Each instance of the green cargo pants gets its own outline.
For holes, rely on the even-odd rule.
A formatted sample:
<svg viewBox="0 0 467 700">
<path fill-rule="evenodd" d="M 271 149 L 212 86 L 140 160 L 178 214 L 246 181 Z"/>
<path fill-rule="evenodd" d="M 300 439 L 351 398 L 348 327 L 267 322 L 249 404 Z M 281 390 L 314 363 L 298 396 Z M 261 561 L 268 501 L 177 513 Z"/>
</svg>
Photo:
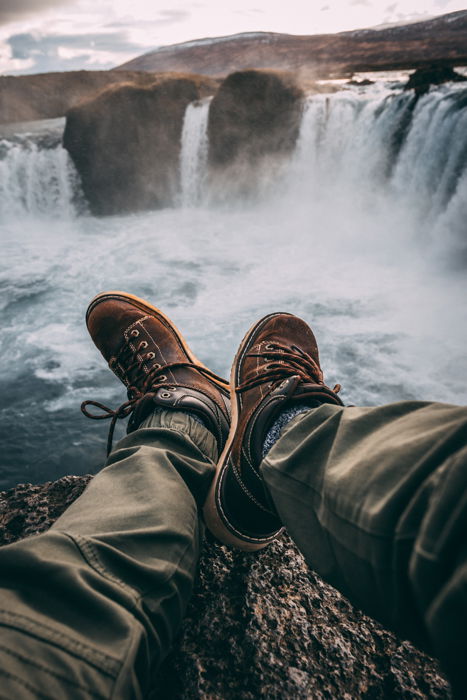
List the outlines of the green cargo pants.
<svg viewBox="0 0 467 700">
<path fill-rule="evenodd" d="M 217 458 L 214 437 L 188 415 L 170 411 L 154 414 L 141 429 L 121 440 L 105 468 L 48 532 L 0 549 L 0 697 L 18 700 L 37 698 L 150 698 L 155 671 L 180 625 L 193 584 L 202 533 L 197 506 L 206 491 Z M 435 403 L 403 402 L 376 408 L 344 408 L 325 404 L 293 419 L 262 464 L 264 478 L 284 523 L 311 566 L 366 612 L 440 657 L 458 696 L 464 698 L 467 685 L 466 656 L 467 550 L 467 409 Z"/>
</svg>

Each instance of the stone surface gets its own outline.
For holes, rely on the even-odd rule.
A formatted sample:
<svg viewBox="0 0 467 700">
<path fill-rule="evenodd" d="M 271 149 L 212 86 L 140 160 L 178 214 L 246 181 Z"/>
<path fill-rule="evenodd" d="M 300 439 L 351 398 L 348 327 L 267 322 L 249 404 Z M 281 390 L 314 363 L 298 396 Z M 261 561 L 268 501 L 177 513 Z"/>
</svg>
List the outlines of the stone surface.
<svg viewBox="0 0 467 700">
<path fill-rule="evenodd" d="M 111 87 L 73 108 L 67 114 L 63 145 L 69 152 L 81 177 L 83 189 L 93 214 L 98 215 L 116 214 L 171 206 L 179 188 L 179 153 L 184 114 L 188 104 L 215 89 L 216 82 L 191 76 L 164 79 L 147 86 L 130 83 Z"/>
<path fill-rule="evenodd" d="M 307 569 L 301 556 L 288 538 L 284 537 L 259 554 L 247 554 L 210 542 L 206 543 L 195 590 L 183 627 L 173 650 L 160 670 L 158 699 L 167 700 L 255 700 L 260 697 L 322 700 L 395 699 L 448 699 L 450 691 L 435 662 L 406 642 L 401 641 L 355 609 L 339 594 Z M 0 494 L 0 543 L 5 544 L 45 530 L 82 491 L 91 477 L 68 477 L 41 485 L 21 485 Z"/>
<path fill-rule="evenodd" d="M 259 182 L 263 183 L 277 174 L 277 170 L 294 149 L 300 126 L 302 109 L 303 91 L 298 87 L 292 74 L 271 71 L 250 70 L 232 73 L 223 82 L 214 97 L 210 107 L 208 129 L 209 147 L 210 191 L 246 196 L 250 195 Z M 264 177 L 258 177 L 260 168 Z"/>
<path fill-rule="evenodd" d="M 409 79 L 405 87 L 405 90 L 414 89 L 417 95 L 424 95 L 432 85 L 439 85 L 448 82 L 462 82 L 467 81 L 467 77 L 463 76 L 452 69 L 452 67 L 441 64 L 437 65 L 435 64 L 424 68 L 420 68 L 410 75 Z"/>
</svg>

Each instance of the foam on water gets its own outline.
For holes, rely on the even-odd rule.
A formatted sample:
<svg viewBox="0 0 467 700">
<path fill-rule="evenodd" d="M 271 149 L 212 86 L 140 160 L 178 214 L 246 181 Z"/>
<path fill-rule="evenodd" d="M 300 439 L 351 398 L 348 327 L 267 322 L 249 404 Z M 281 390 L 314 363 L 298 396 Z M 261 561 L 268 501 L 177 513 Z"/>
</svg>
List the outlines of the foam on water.
<svg viewBox="0 0 467 700">
<path fill-rule="evenodd" d="M 92 397 L 112 403 L 125 400 L 123 390 L 89 340 L 83 319 L 88 300 L 103 289 L 123 289 L 153 301 L 173 318 L 203 362 L 227 376 L 233 354 L 246 329 L 259 317 L 274 310 L 288 310 L 305 318 L 316 331 L 327 381 L 343 383 L 345 400 L 361 404 L 376 404 L 401 398 L 432 399 L 464 403 L 467 399 L 465 346 L 467 338 L 466 282 L 463 274 L 446 263 L 465 246 L 467 175 L 454 148 L 464 149 L 463 121 L 467 115 L 458 90 L 444 88 L 422 98 L 407 121 L 410 96 L 357 92 L 315 97 L 307 103 L 297 150 L 279 184 L 257 203 L 234 202 L 228 207 L 191 206 L 124 217 L 85 217 L 9 218 L 1 227 L 0 294 L 3 322 L 0 362 L 0 383 L 4 399 L 1 419 L 4 435 L 5 484 L 24 478 L 49 478 L 73 469 L 87 471 L 102 458 L 105 425 L 79 422 L 79 401 Z M 39 475 L 30 465 L 48 465 L 52 459 L 55 468 Z M 199 144 L 206 116 L 199 120 Z M 191 170 L 197 183 L 201 169 Z"/>
</svg>

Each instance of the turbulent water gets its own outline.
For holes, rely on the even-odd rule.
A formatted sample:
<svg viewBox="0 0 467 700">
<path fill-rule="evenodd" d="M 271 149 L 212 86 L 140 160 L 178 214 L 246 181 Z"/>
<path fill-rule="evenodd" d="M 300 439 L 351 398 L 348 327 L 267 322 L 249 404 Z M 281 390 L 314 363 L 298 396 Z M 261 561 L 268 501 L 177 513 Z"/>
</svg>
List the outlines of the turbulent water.
<svg viewBox="0 0 467 700">
<path fill-rule="evenodd" d="M 183 133 L 179 208 L 131 216 L 96 219 L 87 215 L 74 171 L 57 139 L 27 133 L 0 138 L 0 228 L 2 247 L 0 274 L 2 325 L 0 368 L 2 445 L 0 488 L 21 481 L 41 481 L 68 473 L 95 471 L 104 457 L 105 424 L 85 420 L 78 411 L 81 400 L 93 397 L 114 406 L 125 399 L 122 385 L 113 377 L 88 338 L 83 318 L 89 299 L 103 289 L 122 289 L 144 297 L 163 308 L 183 331 L 198 356 L 215 371 L 226 374 L 242 333 L 261 315 L 280 309 L 302 315 L 316 330 L 327 382 L 343 384 L 345 401 L 364 405 L 414 398 L 464 403 L 467 398 L 466 320 L 467 204 L 467 91 L 461 87 L 441 87 L 415 102 L 410 94 L 380 87 L 312 97 L 306 104 L 296 152 L 276 180 L 254 203 L 235 201 L 223 207 L 210 205 L 206 184 L 208 102 L 188 107 Z"/>
</svg>

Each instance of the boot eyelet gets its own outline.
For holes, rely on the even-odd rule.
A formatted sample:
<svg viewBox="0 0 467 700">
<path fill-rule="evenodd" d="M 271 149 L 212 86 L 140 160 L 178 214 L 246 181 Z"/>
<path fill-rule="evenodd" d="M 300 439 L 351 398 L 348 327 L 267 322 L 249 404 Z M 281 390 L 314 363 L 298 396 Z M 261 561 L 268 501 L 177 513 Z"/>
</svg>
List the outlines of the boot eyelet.
<svg viewBox="0 0 467 700">
<path fill-rule="evenodd" d="M 151 351 L 146 355 L 147 359 L 154 359 L 155 357 L 155 353 L 152 351 Z"/>
<path fill-rule="evenodd" d="M 165 391 L 163 392 L 160 393 L 161 398 L 170 398 L 171 396 L 171 394 L 169 392 Z"/>
<path fill-rule="evenodd" d="M 168 389 L 167 387 L 168 391 L 176 391 L 176 387 L 168 387 Z"/>
<path fill-rule="evenodd" d="M 133 337 L 138 337 L 139 335 L 139 331 L 137 329 L 133 329 L 132 331 L 131 329 L 130 335 Z"/>
<path fill-rule="evenodd" d="M 162 375 L 159 377 L 159 381 L 163 382 L 167 380 L 167 376 L 166 375 Z"/>
<path fill-rule="evenodd" d="M 148 345 L 147 341 L 142 341 L 140 345 L 141 349 L 145 349 L 149 346 Z"/>
<path fill-rule="evenodd" d="M 269 343 L 265 345 L 265 349 L 268 350 L 273 350 L 274 348 L 275 347 L 271 344 Z"/>
<path fill-rule="evenodd" d="M 158 363 L 154 363 L 153 367 L 156 369 L 161 369 L 162 365 Z"/>
</svg>

